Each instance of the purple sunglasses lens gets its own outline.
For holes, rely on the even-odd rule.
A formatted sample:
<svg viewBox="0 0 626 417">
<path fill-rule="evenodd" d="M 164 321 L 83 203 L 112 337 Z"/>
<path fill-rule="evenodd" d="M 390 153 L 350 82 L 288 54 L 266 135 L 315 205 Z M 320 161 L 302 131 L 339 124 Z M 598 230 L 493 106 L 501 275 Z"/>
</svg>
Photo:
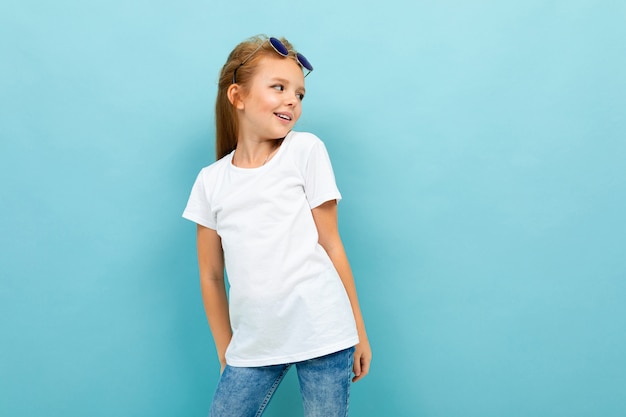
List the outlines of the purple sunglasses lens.
<svg viewBox="0 0 626 417">
<path fill-rule="evenodd" d="M 285 45 L 281 41 L 274 37 L 269 37 L 269 41 L 272 46 L 276 51 L 278 53 L 283 56 L 288 57 L 289 51 Z M 302 66 L 310 72 L 313 68 L 309 61 L 300 53 L 296 53 L 297 60 Z"/>
<path fill-rule="evenodd" d="M 309 72 L 313 70 L 313 68 L 309 61 L 301 54 L 299 53 L 296 54 L 298 60 L 302 66 L 308 70 Z"/>
<path fill-rule="evenodd" d="M 279 54 L 283 56 L 287 56 L 289 53 L 288 49 L 285 46 L 281 41 L 276 38 L 272 37 L 268 40 L 272 46 Z"/>
</svg>

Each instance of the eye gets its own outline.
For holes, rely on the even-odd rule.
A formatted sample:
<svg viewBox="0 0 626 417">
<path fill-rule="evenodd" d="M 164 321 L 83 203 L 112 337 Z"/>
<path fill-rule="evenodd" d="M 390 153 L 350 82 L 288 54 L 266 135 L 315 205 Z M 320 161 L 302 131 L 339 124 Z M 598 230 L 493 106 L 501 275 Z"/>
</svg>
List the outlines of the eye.
<svg viewBox="0 0 626 417">
<path fill-rule="evenodd" d="M 301 102 L 303 100 L 305 95 L 303 94 L 305 93 L 296 93 L 296 95 Z"/>
<path fill-rule="evenodd" d="M 284 86 L 281 84 L 278 84 L 274 85 L 270 88 L 276 89 L 278 91 L 284 91 Z"/>
</svg>

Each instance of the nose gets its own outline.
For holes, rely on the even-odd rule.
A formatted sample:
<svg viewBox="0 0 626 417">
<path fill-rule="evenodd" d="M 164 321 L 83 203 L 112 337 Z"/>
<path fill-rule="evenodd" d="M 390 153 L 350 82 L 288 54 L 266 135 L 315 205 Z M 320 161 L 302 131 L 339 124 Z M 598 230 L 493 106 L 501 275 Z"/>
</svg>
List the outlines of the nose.
<svg viewBox="0 0 626 417">
<path fill-rule="evenodd" d="M 286 103 L 288 106 L 292 106 L 292 107 L 296 105 L 298 101 L 298 98 L 296 94 L 291 95 L 291 94 L 286 96 Z"/>
</svg>

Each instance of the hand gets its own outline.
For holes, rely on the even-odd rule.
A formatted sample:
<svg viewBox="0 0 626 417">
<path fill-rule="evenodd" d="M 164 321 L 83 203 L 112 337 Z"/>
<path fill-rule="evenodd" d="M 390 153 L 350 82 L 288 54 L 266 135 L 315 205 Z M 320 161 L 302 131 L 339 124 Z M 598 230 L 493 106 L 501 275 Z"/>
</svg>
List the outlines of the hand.
<svg viewBox="0 0 626 417">
<path fill-rule="evenodd" d="M 362 337 L 360 343 L 355 346 L 353 372 L 355 376 L 352 380 L 352 382 L 356 382 L 364 377 L 369 373 L 370 365 L 372 358 L 372 352 L 367 337 Z"/>
</svg>

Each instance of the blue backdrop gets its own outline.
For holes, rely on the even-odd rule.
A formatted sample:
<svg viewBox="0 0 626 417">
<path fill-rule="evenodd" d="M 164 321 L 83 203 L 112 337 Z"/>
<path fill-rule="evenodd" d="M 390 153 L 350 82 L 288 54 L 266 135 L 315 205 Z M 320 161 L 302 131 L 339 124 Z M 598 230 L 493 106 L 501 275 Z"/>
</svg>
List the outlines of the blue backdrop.
<svg viewBox="0 0 626 417">
<path fill-rule="evenodd" d="M 519 417 L 626 416 L 626 255 L 626 139 L 626 5 L 615 1 L 387 1 L 368 4 L 322 0 L 297 3 L 275 2 L 102 0 L 4 0 L 0 6 L 0 416 L 205 416 L 218 374 L 218 365 L 202 307 L 196 268 L 194 225 L 180 217 L 197 170 L 213 161 L 213 106 L 218 72 L 232 46 L 257 32 L 288 37 L 314 64 L 298 129 L 313 131 L 327 143 L 344 199 L 340 205 L 340 227 L 356 277 L 375 357 L 370 377 L 352 386 L 352 416 Z M 300 412 L 297 383 L 292 374 L 281 388 L 266 415 L 292 417 Z"/>
</svg>

